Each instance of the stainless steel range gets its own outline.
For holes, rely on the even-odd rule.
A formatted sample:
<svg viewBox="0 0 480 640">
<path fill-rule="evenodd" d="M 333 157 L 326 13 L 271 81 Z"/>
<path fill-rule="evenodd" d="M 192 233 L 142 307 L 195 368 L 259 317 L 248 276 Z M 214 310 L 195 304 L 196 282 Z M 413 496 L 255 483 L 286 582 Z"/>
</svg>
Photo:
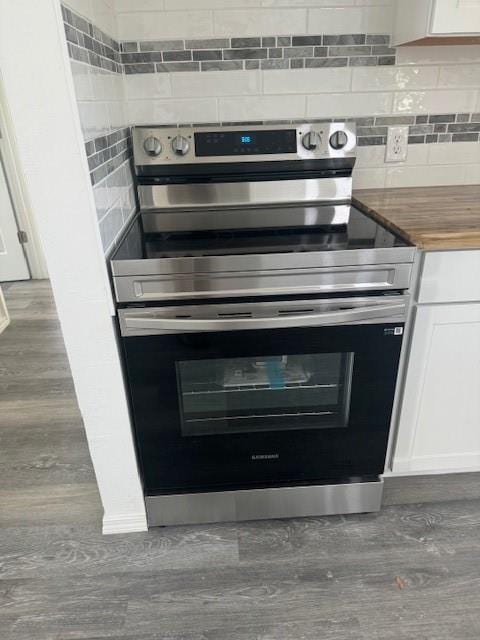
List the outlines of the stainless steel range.
<svg viewBox="0 0 480 640">
<path fill-rule="evenodd" d="M 134 130 L 134 154 L 141 210 L 110 260 L 139 461 L 143 479 L 149 524 L 156 525 L 372 511 L 380 508 L 388 436 L 415 249 L 350 205 L 356 144 L 355 127 L 349 123 L 306 123 L 293 125 L 220 126 L 188 128 L 138 127 Z"/>
</svg>

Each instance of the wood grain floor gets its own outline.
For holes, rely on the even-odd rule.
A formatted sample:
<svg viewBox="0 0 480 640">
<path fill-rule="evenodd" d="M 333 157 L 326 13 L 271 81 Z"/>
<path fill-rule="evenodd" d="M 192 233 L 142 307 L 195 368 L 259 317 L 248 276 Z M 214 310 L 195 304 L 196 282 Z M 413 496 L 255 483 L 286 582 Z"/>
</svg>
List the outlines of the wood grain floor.
<svg viewBox="0 0 480 640">
<path fill-rule="evenodd" d="M 5 292 L 13 323 L 0 338 L 0 639 L 5 640 L 285 640 L 476 640 L 480 639 L 480 479 L 478 474 L 388 480 L 383 511 L 374 514 L 154 529 L 147 533 L 105 537 L 100 532 L 101 508 L 49 286 L 46 282 L 11 284 Z"/>
</svg>

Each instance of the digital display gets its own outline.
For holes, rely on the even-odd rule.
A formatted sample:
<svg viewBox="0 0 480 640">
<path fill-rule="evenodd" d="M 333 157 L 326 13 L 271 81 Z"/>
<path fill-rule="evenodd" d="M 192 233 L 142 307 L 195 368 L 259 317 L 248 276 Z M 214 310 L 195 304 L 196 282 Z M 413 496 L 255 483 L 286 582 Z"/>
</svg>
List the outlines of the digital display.
<svg viewBox="0 0 480 640">
<path fill-rule="evenodd" d="M 281 130 L 241 131 L 224 131 L 202 132 L 194 134 L 196 157 L 221 156 L 250 155 L 276 154 L 297 153 L 296 129 L 283 129 Z"/>
</svg>

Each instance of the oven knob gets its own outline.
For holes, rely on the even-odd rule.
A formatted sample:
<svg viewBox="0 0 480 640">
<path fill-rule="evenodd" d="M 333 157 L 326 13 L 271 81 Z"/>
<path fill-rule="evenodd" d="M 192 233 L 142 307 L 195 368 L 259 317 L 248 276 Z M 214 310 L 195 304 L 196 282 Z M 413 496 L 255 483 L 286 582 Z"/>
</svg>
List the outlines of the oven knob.
<svg viewBox="0 0 480 640">
<path fill-rule="evenodd" d="M 345 147 L 348 141 L 347 135 L 344 131 L 340 130 L 333 133 L 330 138 L 329 142 L 331 147 L 336 150 L 339 150 Z"/>
<path fill-rule="evenodd" d="M 319 135 L 314 131 L 310 131 L 303 136 L 302 141 L 303 146 L 306 150 L 313 151 L 321 144 L 321 139 Z"/>
<path fill-rule="evenodd" d="M 179 135 L 174 138 L 171 145 L 174 153 L 178 155 L 182 156 L 186 155 L 189 149 L 189 143 L 187 139 L 183 136 Z"/>
<path fill-rule="evenodd" d="M 151 156 L 159 156 L 162 150 L 162 146 L 159 140 L 155 136 L 150 136 L 145 139 L 144 144 L 144 149 L 147 154 Z"/>
</svg>

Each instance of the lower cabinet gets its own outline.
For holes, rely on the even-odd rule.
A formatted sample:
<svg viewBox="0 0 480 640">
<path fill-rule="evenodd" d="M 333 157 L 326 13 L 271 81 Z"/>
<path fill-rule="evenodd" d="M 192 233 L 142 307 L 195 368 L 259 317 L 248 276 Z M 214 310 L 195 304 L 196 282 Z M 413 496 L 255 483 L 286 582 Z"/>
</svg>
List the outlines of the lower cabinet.
<svg viewBox="0 0 480 640">
<path fill-rule="evenodd" d="M 480 303 L 421 305 L 417 306 L 405 383 L 393 464 L 393 472 L 480 470 Z"/>
</svg>

